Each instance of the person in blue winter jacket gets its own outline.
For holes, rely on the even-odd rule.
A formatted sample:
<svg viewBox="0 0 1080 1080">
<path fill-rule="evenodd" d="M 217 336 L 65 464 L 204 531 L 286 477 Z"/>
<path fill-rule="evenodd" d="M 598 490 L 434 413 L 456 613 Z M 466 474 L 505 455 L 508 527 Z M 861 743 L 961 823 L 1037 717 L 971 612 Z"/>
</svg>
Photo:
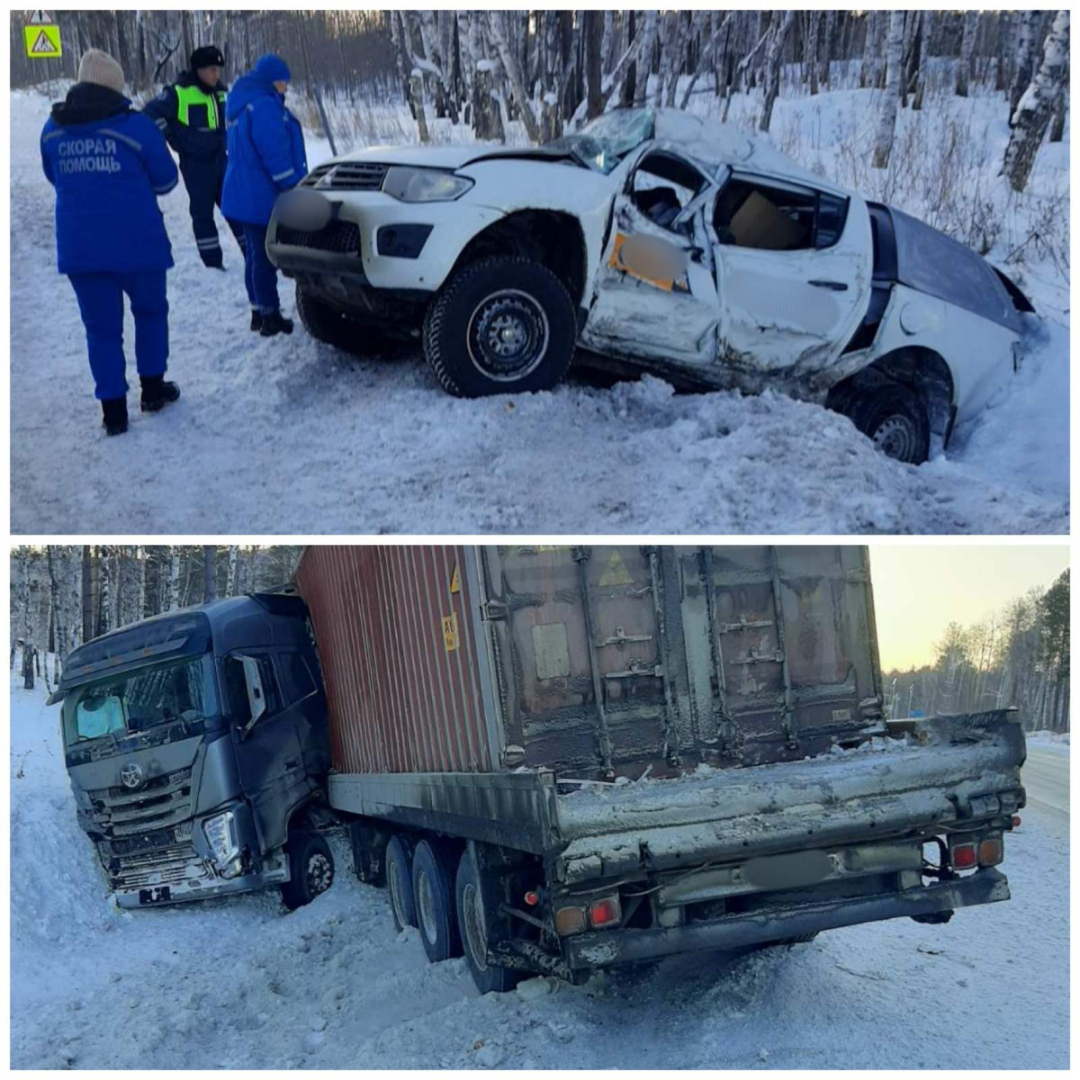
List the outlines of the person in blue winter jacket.
<svg viewBox="0 0 1080 1080">
<path fill-rule="evenodd" d="M 40 140 L 43 171 L 55 190 L 56 236 L 59 272 L 70 277 L 85 328 L 91 369 L 107 435 L 122 434 L 128 427 L 126 367 L 123 346 L 124 293 L 128 296 L 135 323 L 135 351 L 143 412 L 155 412 L 179 397 L 177 384 L 165 381 L 168 353 L 166 272 L 173 264 L 170 244 L 157 199 L 177 186 L 178 172 L 161 133 L 151 119 L 134 110 L 124 94 L 124 74 L 119 64 L 106 53 L 91 48 L 81 57 L 77 82 L 62 101 L 54 105 Z"/>
<path fill-rule="evenodd" d="M 222 200 L 222 215 L 243 224 L 246 275 L 257 302 L 251 318 L 251 329 L 267 336 L 293 332 L 293 322 L 281 316 L 276 270 L 265 252 L 267 227 L 278 195 L 298 185 L 308 171 L 301 125 L 285 105 L 285 92 L 291 74 L 283 58 L 270 53 L 260 58 L 252 71 L 238 79 L 229 93 L 226 104 L 227 138 L 227 164 Z"/>
</svg>

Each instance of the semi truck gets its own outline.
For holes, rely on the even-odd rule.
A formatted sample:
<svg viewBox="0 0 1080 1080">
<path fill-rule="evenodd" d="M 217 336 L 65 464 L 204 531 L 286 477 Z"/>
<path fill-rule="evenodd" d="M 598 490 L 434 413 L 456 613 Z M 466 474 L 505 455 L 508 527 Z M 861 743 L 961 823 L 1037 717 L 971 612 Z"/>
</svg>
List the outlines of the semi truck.
<svg viewBox="0 0 1080 1080">
<path fill-rule="evenodd" d="M 309 546 L 295 578 L 318 644 L 330 726 L 329 804 L 349 824 L 355 865 L 361 880 L 386 886 L 397 927 L 415 926 L 432 963 L 463 954 L 480 992 L 505 991 L 530 972 L 583 981 L 594 969 L 706 949 L 723 950 L 799 942 L 825 930 L 899 917 L 943 924 L 960 908 L 1009 900 L 1003 842 L 1025 800 L 1020 774 L 1026 743 L 1015 712 L 1006 710 L 896 722 L 885 717 L 868 552 L 856 546 L 519 546 Z"/>
<path fill-rule="evenodd" d="M 72 654 L 59 686 L 66 759 L 82 825 L 92 838 L 121 905 L 143 907 L 277 885 L 290 908 L 312 900 L 333 882 L 334 863 L 323 832 L 344 824 L 360 881 L 385 887 L 396 927 L 414 926 L 432 963 L 462 954 L 480 992 L 505 991 L 531 972 L 582 982 L 594 970 L 692 951 L 792 944 L 829 929 L 898 917 L 943 924 L 957 909 L 1009 899 L 1003 840 L 1024 804 L 1022 726 L 1011 709 L 895 722 L 885 716 L 868 553 L 856 546 L 320 546 L 306 548 L 293 584 L 280 593 L 233 598 L 143 621 L 86 644 Z"/>
</svg>

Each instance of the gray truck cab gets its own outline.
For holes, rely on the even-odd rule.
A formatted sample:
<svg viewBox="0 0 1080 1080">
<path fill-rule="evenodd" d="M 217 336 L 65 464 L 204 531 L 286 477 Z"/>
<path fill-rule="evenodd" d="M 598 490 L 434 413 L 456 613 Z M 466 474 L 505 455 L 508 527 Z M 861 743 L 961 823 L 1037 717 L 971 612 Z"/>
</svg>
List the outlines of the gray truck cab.
<svg viewBox="0 0 1080 1080">
<path fill-rule="evenodd" d="M 262 594 L 231 598 L 146 619 L 90 641 L 72 652 L 51 703 L 62 701 L 61 724 L 66 764 L 76 801 L 79 824 L 92 839 L 119 905 L 132 908 L 244 892 L 278 884 L 287 907 L 299 907 L 330 886 L 334 861 L 317 827 L 331 819 L 323 796 L 330 758 L 325 695 L 304 601 L 294 595 Z"/>
</svg>

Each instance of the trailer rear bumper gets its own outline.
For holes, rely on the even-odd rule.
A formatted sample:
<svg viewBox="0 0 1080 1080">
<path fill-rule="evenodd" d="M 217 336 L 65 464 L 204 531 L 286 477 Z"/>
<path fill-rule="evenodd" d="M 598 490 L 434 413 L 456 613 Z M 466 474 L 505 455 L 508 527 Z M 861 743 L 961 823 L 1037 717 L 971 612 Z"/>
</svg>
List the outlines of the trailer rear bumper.
<svg viewBox="0 0 1080 1080">
<path fill-rule="evenodd" d="M 648 960 L 691 951 L 725 950 L 774 941 L 781 941 L 836 928 L 896 918 L 931 915 L 966 907 L 1009 900 L 1010 894 L 1006 875 L 989 867 L 962 879 L 876 896 L 795 905 L 668 928 L 593 932 L 564 940 L 566 961 L 570 969 L 587 969 Z"/>
</svg>

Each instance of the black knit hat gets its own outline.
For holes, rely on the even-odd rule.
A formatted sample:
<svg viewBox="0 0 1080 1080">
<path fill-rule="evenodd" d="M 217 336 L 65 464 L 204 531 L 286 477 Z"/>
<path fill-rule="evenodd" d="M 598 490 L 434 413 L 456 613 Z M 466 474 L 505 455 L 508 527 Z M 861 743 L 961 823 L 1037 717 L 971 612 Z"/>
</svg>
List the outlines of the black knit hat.
<svg viewBox="0 0 1080 1080">
<path fill-rule="evenodd" d="M 225 61 L 222 52 L 215 45 L 205 45 L 195 49 L 190 57 L 191 69 L 196 71 L 202 68 L 214 66 L 225 67 Z"/>
</svg>

